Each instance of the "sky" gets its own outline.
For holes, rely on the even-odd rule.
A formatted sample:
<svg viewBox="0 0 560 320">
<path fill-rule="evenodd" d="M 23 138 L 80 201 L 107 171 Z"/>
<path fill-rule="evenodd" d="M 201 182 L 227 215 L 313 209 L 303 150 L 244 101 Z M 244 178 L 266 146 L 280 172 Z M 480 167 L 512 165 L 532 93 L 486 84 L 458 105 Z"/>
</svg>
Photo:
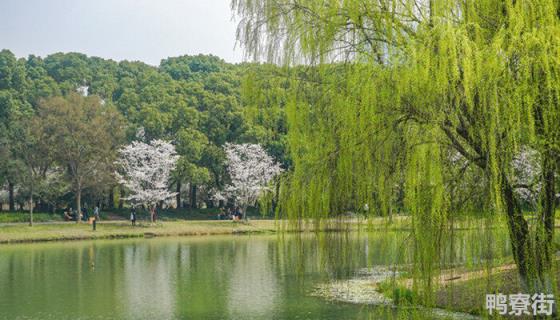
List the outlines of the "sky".
<svg viewBox="0 0 560 320">
<path fill-rule="evenodd" d="M 230 6 L 230 0 L 0 0 L 0 49 L 8 49 L 19 57 L 26 57 L 30 54 L 42 56 L 57 52 L 80 52 L 88 55 L 117 60 L 138 60 L 153 65 L 158 65 L 160 60 L 171 56 L 203 54 L 214 54 L 229 62 L 242 62 L 243 52 L 235 40 L 236 26 Z"/>
</svg>

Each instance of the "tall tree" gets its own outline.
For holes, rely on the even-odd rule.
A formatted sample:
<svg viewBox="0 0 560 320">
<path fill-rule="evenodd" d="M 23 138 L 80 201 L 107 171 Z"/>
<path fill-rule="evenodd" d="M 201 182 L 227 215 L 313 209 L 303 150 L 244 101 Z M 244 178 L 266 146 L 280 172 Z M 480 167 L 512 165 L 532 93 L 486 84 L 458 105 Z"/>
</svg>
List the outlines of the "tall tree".
<svg viewBox="0 0 560 320">
<path fill-rule="evenodd" d="M 413 231 L 417 244 L 418 280 L 430 291 L 439 250 L 435 245 L 449 214 L 444 166 L 450 154 L 457 153 L 486 178 L 487 206 L 491 212 L 505 216 L 521 283 L 528 289 L 551 292 L 552 243 L 554 228 L 556 176 L 558 172 L 560 130 L 560 73 L 560 31 L 559 2 L 550 0 L 526 1 L 475 1 L 350 1 L 274 0 L 256 1 L 234 0 L 233 7 L 240 14 L 239 39 L 256 56 L 265 51 L 269 58 L 291 63 L 304 62 L 311 66 L 288 106 L 289 138 L 295 169 L 290 181 L 291 193 L 287 198 L 293 212 L 329 212 L 333 204 L 357 205 L 361 202 L 371 202 L 376 194 L 382 203 L 392 200 L 383 189 L 392 178 L 386 161 L 392 153 L 402 166 L 405 177 L 405 207 L 413 215 Z M 524 215 L 511 177 L 513 160 L 523 144 L 535 149 L 542 157 L 540 181 L 542 186 L 538 216 L 532 227 Z M 338 66 L 339 72 L 324 62 L 349 62 Z"/>
<path fill-rule="evenodd" d="M 20 182 L 22 183 L 28 194 L 29 220 L 29 226 L 33 225 L 34 196 L 38 191 L 38 185 L 47 178 L 47 173 L 54 161 L 53 149 L 49 142 L 49 131 L 46 130 L 44 120 L 40 116 L 35 116 L 24 118 L 16 122 L 12 122 L 12 126 L 10 143 L 12 155 L 18 165 L 17 170 Z"/>
<path fill-rule="evenodd" d="M 242 207 L 243 218 L 246 219 L 246 210 L 249 205 L 254 205 L 257 201 L 265 192 L 269 190 L 269 184 L 282 170 L 279 165 L 265 151 L 260 145 L 252 144 L 228 144 L 224 147 L 226 151 L 228 172 L 231 180 L 231 184 L 227 185 L 224 190 L 227 196 L 235 200 L 236 204 Z"/>
<path fill-rule="evenodd" d="M 180 156 L 177 166 L 174 172 L 175 180 L 179 183 L 185 182 L 188 183 L 191 189 L 191 208 L 196 208 L 196 187 L 210 182 L 210 174 L 208 169 L 202 165 L 202 158 L 204 151 L 208 145 L 208 140 L 206 136 L 197 130 L 184 128 L 178 131 L 176 137 L 177 151 Z M 178 207 L 180 204 L 180 190 L 178 190 L 177 197 L 179 197 L 177 203 Z"/>
<path fill-rule="evenodd" d="M 154 221 L 155 208 L 159 202 L 167 200 L 177 195 L 170 191 L 170 183 L 171 173 L 175 168 L 179 157 L 176 153 L 175 148 L 171 143 L 160 140 L 153 140 L 147 144 L 141 141 L 135 141 L 121 149 L 117 162 L 119 173 L 117 173 L 121 182 L 128 190 L 130 194 L 126 199 L 137 205 L 141 204 L 147 206 L 150 210 L 152 224 Z"/>
<path fill-rule="evenodd" d="M 67 174 L 75 196 L 75 202 L 78 213 L 82 207 L 82 194 L 85 189 L 104 183 L 105 175 L 112 175 L 112 169 L 117 150 L 123 137 L 123 124 L 120 116 L 110 104 L 102 104 L 100 99 L 96 96 L 83 97 L 75 93 L 71 93 L 65 97 L 54 97 L 40 101 L 38 113 L 45 123 L 45 131 L 48 135 L 48 142 L 52 147 L 57 161 L 63 166 L 67 168 Z"/>
</svg>

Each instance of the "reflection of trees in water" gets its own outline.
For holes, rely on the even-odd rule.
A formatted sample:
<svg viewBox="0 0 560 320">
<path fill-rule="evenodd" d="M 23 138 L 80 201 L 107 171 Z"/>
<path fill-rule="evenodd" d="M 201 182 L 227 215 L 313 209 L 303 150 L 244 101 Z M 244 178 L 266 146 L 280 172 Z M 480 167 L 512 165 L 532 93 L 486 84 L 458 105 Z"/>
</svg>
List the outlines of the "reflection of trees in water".
<svg viewBox="0 0 560 320">
<path fill-rule="evenodd" d="M 202 239 L 188 239 L 180 243 L 176 253 L 176 262 L 178 270 L 176 281 L 177 307 L 177 315 L 195 319 L 212 318 L 223 319 L 228 312 L 226 303 L 228 299 L 228 292 L 233 255 L 231 245 L 222 241 L 206 241 Z"/>
<path fill-rule="evenodd" d="M 147 243 L 140 245 L 132 245 L 125 248 L 123 259 L 124 285 L 123 299 L 127 309 L 126 314 L 132 319 L 153 317 L 154 319 L 158 318 L 165 319 L 172 318 L 174 314 L 176 305 L 175 294 L 174 278 L 177 272 L 176 264 L 170 263 L 174 257 L 177 245 L 168 244 L 164 246 L 157 244 L 154 245 Z"/>
<path fill-rule="evenodd" d="M 291 234 L 274 236 L 253 236 L 143 240 L 88 243 L 84 242 L 0 247 L 0 304 L 7 315 L 25 315 L 38 318 L 82 318 L 94 314 L 100 317 L 126 319 L 161 319 L 177 317 L 197 319 L 254 318 L 292 318 L 296 315 L 312 314 L 318 318 L 329 318 L 334 311 L 336 315 L 357 312 L 352 306 L 330 305 L 315 297 L 309 297 L 309 293 L 317 284 L 336 279 L 355 278 L 356 272 L 366 267 L 389 265 L 411 266 L 413 259 L 413 243 L 408 232 L 376 232 L 348 233 Z M 458 231 L 442 240 L 445 244 L 444 262 L 472 265 L 473 269 L 499 257 L 511 257 L 511 250 L 506 230 L 477 228 L 473 225 L 470 231 Z M 364 313 L 373 312 L 367 308 Z"/>
<path fill-rule="evenodd" d="M 268 241 L 250 241 L 243 241 L 235 242 L 235 254 L 232 265 L 228 304 L 230 313 L 230 317 L 239 317 L 243 315 L 253 315 L 265 318 L 273 318 L 275 309 L 279 300 L 279 296 L 282 294 L 278 285 L 272 262 L 269 256 L 270 250 Z"/>
<path fill-rule="evenodd" d="M 278 263 L 290 263 L 292 270 L 297 270 L 297 274 L 303 277 L 307 274 L 318 274 L 326 278 L 337 279 L 352 277 L 357 270 L 366 267 L 376 265 L 390 265 L 404 263 L 408 258 L 405 254 L 404 248 L 405 234 L 396 232 L 374 232 L 370 233 L 344 232 L 327 232 L 315 234 L 298 234 L 285 241 L 279 240 L 279 250 Z"/>
</svg>

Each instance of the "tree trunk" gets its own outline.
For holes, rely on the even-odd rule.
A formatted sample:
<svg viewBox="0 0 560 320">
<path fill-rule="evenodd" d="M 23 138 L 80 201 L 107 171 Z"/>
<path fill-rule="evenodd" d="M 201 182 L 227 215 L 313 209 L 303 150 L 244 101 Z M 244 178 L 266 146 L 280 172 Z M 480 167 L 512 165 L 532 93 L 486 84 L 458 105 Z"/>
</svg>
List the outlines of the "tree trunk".
<svg viewBox="0 0 560 320">
<path fill-rule="evenodd" d="M 33 211 L 34 207 L 33 196 L 33 187 L 31 187 L 30 190 L 29 207 L 29 211 L 30 217 L 29 222 L 29 226 L 33 226 Z"/>
<path fill-rule="evenodd" d="M 179 181 L 177 181 L 176 188 L 176 193 L 177 191 L 176 198 L 176 208 L 179 209 L 181 208 L 181 182 Z"/>
<path fill-rule="evenodd" d="M 535 265 L 537 274 L 539 278 L 536 289 L 544 293 L 553 293 L 553 288 L 551 272 L 552 271 L 554 227 L 555 221 L 555 169 L 552 151 L 548 151 L 543 154 L 542 172 L 543 186 L 541 200 L 541 210 L 537 223 L 535 239 Z"/>
<path fill-rule="evenodd" d="M 155 214 L 155 207 L 154 205 L 150 207 L 150 217 L 151 223 L 154 223 L 155 222 L 154 218 Z"/>
<path fill-rule="evenodd" d="M 107 195 L 107 205 L 108 209 L 114 209 L 114 187 L 111 187 Z"/>
<path fill-rule="evenodd" d="M 508 227 L 512 244 L 512 250 L 515 262 L 518 268 L 518 273 L 523 290 L 529 293 L 553 293 L 553 287 L 551 272 L 552 265 L 554 225 L 555 198 L 554 181 L 554 170 L 549 166 L 549 162 L 546 159 L 543 168 L 543 194 L 541 198 L 541 208 L 536 225 L 536 231 L 532 240 L 531 238 L 528 224 L 523 215 L 523 213 L 514 196 L 513 189 L 504 176 L 502 191 L 506 207 Z"/>
<path fill-rule="evenodd" d="M 119 187 L 119 209 L 122 209 L 124 205 L 123 197 L 124 195 L 124 191 L 122 187 L 123 186 Z"/>
<path fill-rule="evenodd" d="M 197 207 L 197 187 L 196 185 L 192 185 L 191 188 L 191 198 L 190 196 L 191 203 L 190 205 L 192 209 L 196 209 Z"/>
<path fill-rule="evenodd" d="M 77 192 L 76 193 L 76 204 L 77 208 L 76 217 L 76 223 L 80 223 L 81 219 L 80 217 L 81 213 L 81 188 L 78 188 Z"/>
<path fill-rule="evenodd" d="M 16 211 L 15 209 L 14 184 L 11 182 L 8 183 L 9 201 L 9 210 L 10 212 L 14 212 Z"/>
<path fill-rule="evenodd" d="M 529 287 L 531 273 L 530 272 L 531 264 L 529 255 L 532 253 L 532 247 L 529 235 L 529 230 L 527 222 L 524 217 L 521 209 L 515 198 L 512 186 L 508 182 L 507 178 L 503 175 L 502 180 L 502 193 L 506 209 L 508 229 L 512 243 L 512 251 L 514 259 L 518 268 L 518 272 L 523 290 L 527 291 Z"/>
</svg>

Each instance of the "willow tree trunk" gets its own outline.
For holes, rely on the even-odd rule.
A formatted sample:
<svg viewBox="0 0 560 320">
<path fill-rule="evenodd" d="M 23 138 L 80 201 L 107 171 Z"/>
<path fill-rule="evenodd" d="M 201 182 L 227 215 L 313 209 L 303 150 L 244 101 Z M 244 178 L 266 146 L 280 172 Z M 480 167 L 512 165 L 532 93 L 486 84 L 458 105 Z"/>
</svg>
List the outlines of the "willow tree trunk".
<svg viewBox="0 0 560 320">
<path fill-rule="evenodd" d="M 554 176 L 554 169 L 550 160 L 544 160 L 543 171 L 543 187 L 541 201 L 541 210 L 539 213 L 535 228 L 535 235 L 531 237 L 529 226 L 515 197 L 513 188 L 504 176 L 502 191 L 506 209 L 508 226 L 514 259 L 518 268 L 518 272 L 522 286 L 525 292 L 532 293 L 553 293 L 553 288 L 551 272 L 552 266 L 552 258 L 553 252 L 552 248 L 554 232 L 555 195 Z"/>
<path fill-rule="evenodd" d="M 529 279 L 531 275 L 530 271 L 531 267 L 530 255 L 532 251 L 528 224 L 524 217 L 521 209 L 516 200 L 513 188 L 509 183 L 505 177 L 503 177 L 502 194 L 506 208 L 508 230 L 512 244 L 512 251 L 514 259 L 518 268 L 518 272 L 522 286 L 525 290 L 528 289 Z"/>
<path fill-rule="evenodd" d="M 543 188 L 541 198 L 541 210 L 538 217 L 535 239 L 536 271 L 541 281 L 538 283 L 540 292 L 553 293 L 552 275 L 553 249 L 553 242 L 554 234 L 556 194 L 555 191 L 555 162 L 551 150 L 543 154 L 542 172 Z"/>
</svg>

